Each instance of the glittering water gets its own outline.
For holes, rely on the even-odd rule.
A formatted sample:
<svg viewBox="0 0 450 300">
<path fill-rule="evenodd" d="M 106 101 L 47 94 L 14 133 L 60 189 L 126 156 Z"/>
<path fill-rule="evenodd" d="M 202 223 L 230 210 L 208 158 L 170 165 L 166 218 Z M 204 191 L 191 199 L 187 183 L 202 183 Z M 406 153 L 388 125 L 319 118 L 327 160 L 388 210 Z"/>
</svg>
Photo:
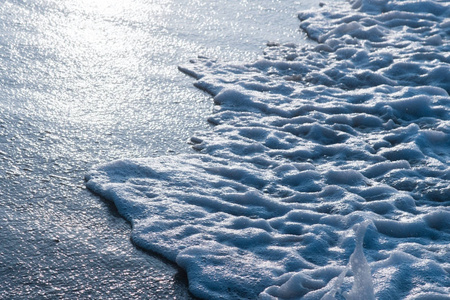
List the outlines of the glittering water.
<svg viewBox="0 0 450 300">
<path fill-rule="evenodd" d="M 192 151 L 185 142 L 196 129 L 208 129 L 206 118 L 210 111 L 211 99 L 191 86 L 191 80 L 177 70 L 177 65 L 200 55 L 226 60 L 249 60 L 259 55 L 266 41 L 298 41 L 304 38 L 299 32 L 295 12 L 306 5 L 299 1 L 229 1 L 131 0 L 127 1 L 75 0 L 40 0 L 32 1 L 6 0 L 0 4 L 0 290 L 0 298 L 44 298 L 67 297 L 120 298 L 126 297 L 162 298 L 167 297 L 184 299 L 190 297 L 176 268 L 157 258 L 143 253 L 129 242 L 129 225 L 115 214 L 115 209 L 84 190 L 83 175 L 94 164 L 124 157 L 139 157 Z"/>
</svg>

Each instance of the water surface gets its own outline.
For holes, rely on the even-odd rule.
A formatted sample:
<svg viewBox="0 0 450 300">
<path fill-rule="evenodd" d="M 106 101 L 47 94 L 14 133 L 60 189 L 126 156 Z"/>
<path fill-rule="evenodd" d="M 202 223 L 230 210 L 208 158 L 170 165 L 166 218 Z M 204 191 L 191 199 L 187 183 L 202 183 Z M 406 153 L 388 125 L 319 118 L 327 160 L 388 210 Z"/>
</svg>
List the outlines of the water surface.
<svg viewBox="0 0 450 300">
<path fill-rule="evenodd" d="M 190 297 L 176 267 L 136 249 L 129 241 L 129 225 L 116 214 L 114 208 L 86 190 L 83 183 L 84 174 L 95 164 L 127 157 L 145 157 L 192 151 L 186 140 L 197 130 L 209 130 L 206 118 L 211 110 L 211 99 L 191 86 L 192 81 L 177 70 L 176 66 L 200 55 L 226 60 L 251 60 L 260 55 L 266 41 L 300 41 L 305 38 L 299 31 L 295 12 L 309 5 L 304 1 L 201 1 L 159 0 L 155 1 L 47 0 L 28 1 L 8 0 L 0 5 L 0 203 L 0 298 L 24 299 L 65 297 L 122 298 L 127 297 L 162 298 L 167 297 L 184 299 Z"/>
</svg>

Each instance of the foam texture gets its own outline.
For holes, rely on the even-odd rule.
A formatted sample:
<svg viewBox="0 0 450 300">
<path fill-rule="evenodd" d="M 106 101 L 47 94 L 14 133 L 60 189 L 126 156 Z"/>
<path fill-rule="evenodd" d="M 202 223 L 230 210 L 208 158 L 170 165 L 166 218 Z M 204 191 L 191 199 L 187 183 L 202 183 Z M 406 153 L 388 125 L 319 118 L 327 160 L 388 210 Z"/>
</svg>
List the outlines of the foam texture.
<svg viewBox="0 0 450 300">
<path fill-rule="evenodd" d="M 351 2 L 326 4 L 316 10 L 299 13 L 300 27 L 317 43 L 305 46 L 270 43 L 261 59 L 250 63 L 226 63 L 201 57 L 179 69 L 197 79 L 195 85 L 211 94 L 216 106 L 208 121 L 215 125 L 213 131 L 196 133 L 190 140 L 198 154 L 122 160 L 95 167 L 86 177 L 88 188 L 115 203 L 119 211 L 133 226 L 132 239 L 138 245 L 167 257 L 187 271 L 191 293 L 205 299 L 358 299 L 362 295 L 367 299 L 449 299 L 450 291 L 450 96 L 450 20 L 450 10 L 448 1 L 356 0 Z"/>
</svg>

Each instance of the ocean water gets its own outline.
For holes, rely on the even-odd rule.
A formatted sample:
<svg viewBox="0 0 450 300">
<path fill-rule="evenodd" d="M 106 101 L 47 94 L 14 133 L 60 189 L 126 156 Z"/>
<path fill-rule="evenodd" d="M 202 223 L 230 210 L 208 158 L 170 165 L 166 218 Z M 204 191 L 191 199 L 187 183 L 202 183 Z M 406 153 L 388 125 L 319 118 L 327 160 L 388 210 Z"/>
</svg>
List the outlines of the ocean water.
<svg viewBox="0 0 450 300">
<path fill-rule="evenodd" d="M 137 298 L 159 299 L 164 298 L 189 299 L 193 297 L 187 290 L 184 272 L 174 263 L 148 253 L 129 240 L 130 225 L 118 215 L 115 206 L 86 190 L 84 179 L 86 173 L 95 165 L 125 158 L 172 156 L 182 153 L 196 153 L 186 141 L 197 131 L 208 132 L 212 126 L 206 121 L 212 110 L 211 98 L 191 85 L 193 80 L 180 72 L 176 67 L 199 55 L 220 58 L 225 61 L 257 59 L 268 41 L 305 41 L 306 34 L 300 32 L 296 11 L 312 6 L 311 1 L 193 1 L 39 0 L 31 1 L 7 0 L 0 3 L 0 275 L 0 299 L 36 299 L 77 298 L 114 299 Z"/>
<path fill-rule="evenodd" d="M 132 224 L 132 240 L 141 247 L 159 253 L 186 271 L 190 291 L 197 297 L 210 299 L 450 299 L 450 42 L 450 5 L 449 1 L 369 0 L 352 0 L 347 2 L 322 2 L 319 7 L 298 13 L 300 27 L 314 43 L 302 44 L 297 41 L 270 43 L 260 58 L 231 63 L 216 57 L 199 57 L 179 66 L 179 70 L 196 79 L 195 86 L 211 95 L 215 106 L 208 120 L 214 129 L 196 132 L 189 141 L 198 153 L 119 160 L 95 166 L 86 176 L 89 189 L 114 203 L 120 214 Z"/>
</svg>

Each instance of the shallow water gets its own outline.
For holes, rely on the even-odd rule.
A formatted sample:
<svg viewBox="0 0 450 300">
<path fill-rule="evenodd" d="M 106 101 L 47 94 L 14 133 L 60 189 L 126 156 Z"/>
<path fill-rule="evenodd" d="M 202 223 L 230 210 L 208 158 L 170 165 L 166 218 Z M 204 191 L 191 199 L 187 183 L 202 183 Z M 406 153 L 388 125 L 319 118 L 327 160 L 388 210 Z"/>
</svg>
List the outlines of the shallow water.
<svg viewBox="0 0 450 300">
<path fill-rule="evenodd" d="M 205 118 L 211 111 L 211 99 L 191 86 L 192 81 L 177 70 L 177 66 L 199 55 L 228 60 L 247 60 L 256 58 L 267 41 L 302 41 L 305 37 L 299 31 L 295 12 L 308 6 L 308 1 L 229 1 L 225 3 L 214 1 L 77 1 L 73 0 L 28 2 L 9 0 L 0 5 L 0 188 L 0 297 L 17 299 L 66 297 L 121 298 L 130 296 L 149 298 L 189 298 L 184 281 L 177 268 L 158 258 L 145 254 L 129 242 L 129 225 L 117 215 L 114 208 L 85 190 L 83 179 L 85 172 L 95 164 L 126 157 L 144 157 L 191 152 L 186 140 L 197 130 L 210 130 Z"/>
<path fill-rule="evenodd" d="M 318 44 L 304 45 L 271 43 L 258 61 L 232 63 L 200 58 L 182 65 L 179 69 L 197 79 L 194 85 L 214 96 L 214 111 L 208 119 L 214 126 L 213 130 L 195 133 L 191 140 L 199 153 L 152 158 L 124 159 L 96 166 L 87 175 L 87 187 L 115 203 L 120 213 L 133 224 L 132 239 L 136 244 L 161 254 L 187 271 L 190 292 L 205 299 L 415 299 L 447 299 L 450 294 L 449 234 L 450 230 L 450 98 L 449 31 L 450 3 L 446 1 L 372 0 L 352 0 L 347 2 L 332 2 L 299 14 L 300 26 Z"/>
</svg>

